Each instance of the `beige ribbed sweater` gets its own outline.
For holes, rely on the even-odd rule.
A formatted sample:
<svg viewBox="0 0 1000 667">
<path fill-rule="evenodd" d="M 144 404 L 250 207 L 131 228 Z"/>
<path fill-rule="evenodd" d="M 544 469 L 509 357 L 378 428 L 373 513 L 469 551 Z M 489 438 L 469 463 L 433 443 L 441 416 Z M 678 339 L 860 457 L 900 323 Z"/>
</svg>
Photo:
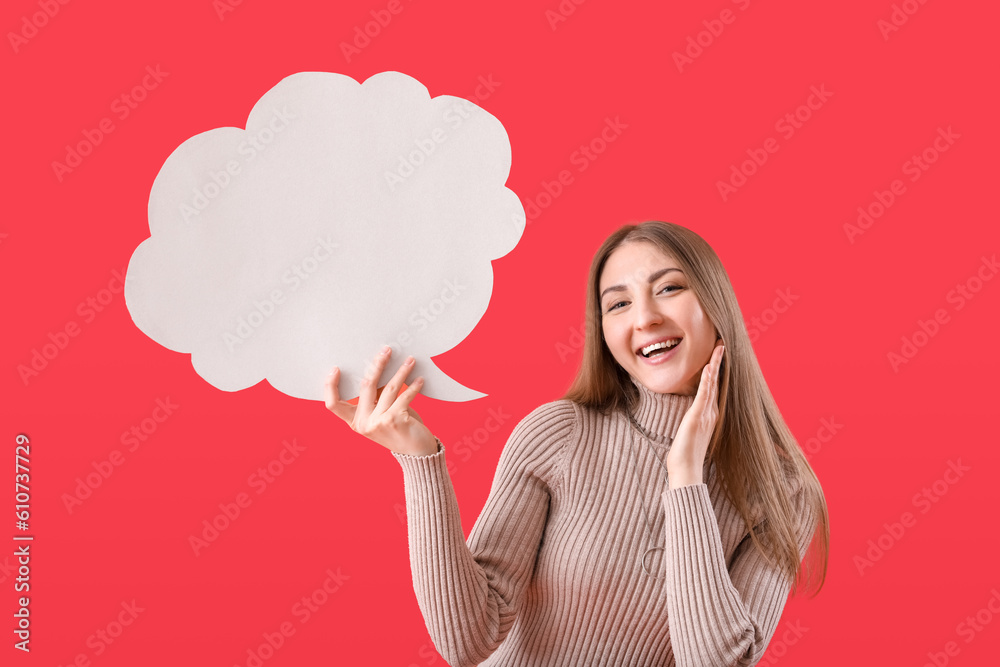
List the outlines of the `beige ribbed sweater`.
<svg viewBox="0 0 1000 667">
<path fill-rule="evenodd" d="M 411 568 L 417 600 L 435 647 L 450 665 L 491 667 L 696 666 L 756 665 L 771 640 L 792 584 L 751 543 L 746 525 L 724 495 L 713 465 L 706 465 L 704 483 L 668 489 L 664 470 L 652 451 L 653 446 L 665 462 L 670 443 L 694 397 L 653 392 L 633 379 L 642 397 L 634 413 L 637 422 L 663 440 L 650 444 L 635 432 L 624 415 L 605 416 L 564 399 L 540 405 L 517 424 L 501 454 L 489 496 L 466 541 L 441 442 L 435 455 L 410 456 L 393 453 L 403 470 Z M 804 556 L 816 523 L 798 491 L 793 496 L 802 518 L 799 533 L 800 556 Z M 647 568 L 663 580 L 644 574 L 639 559 L 652 544 L 667 547 L 646 557 Z M 654 531 L 651 540 L 640 502 L 641 494 Z"/>
</svg>

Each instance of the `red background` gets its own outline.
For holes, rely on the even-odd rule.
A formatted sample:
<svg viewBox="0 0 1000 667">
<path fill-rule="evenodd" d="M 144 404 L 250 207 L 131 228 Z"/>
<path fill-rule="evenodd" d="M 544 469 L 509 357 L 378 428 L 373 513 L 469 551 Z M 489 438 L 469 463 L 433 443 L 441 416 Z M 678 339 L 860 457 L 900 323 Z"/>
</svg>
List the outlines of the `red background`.
<svg viewBox="0 0 1000 667">
<path fill-rule="evenodd" d="M 766 317 L 753 342 L 770 389 L 824 486 L 832 525 L 831 569 L 819 597 L 790 599 L 767 656 L 789 665 L 892 664 L 991 664 L 1000 650 L 1000 619 L 986 605 L 1000 584 L 997 562 L 996 320 L 1000 279 L 976 283 L 977 271 L 999 248 L 996 217 L 996 6 L 981 3 L 907 2 L 913 15 L 885 37 L 877 22 L 892 20 L 893 2 L 759 2 L 635 3 L 585 2 L 552 27 L 557 0 L 529 3 L 408 2 L 349 63 L 341 48 L 388 2 L 244 2 L 221 14 L 210 0 L 153 5 L 134 2 L 69 2 L 32 33 L 38 2 L 3 3 L 7 210 L 0 231 L 4 292 L 3 455 L 13 460 L 16 433 L 31 437 L 31 655 L 14 650 L 6 631 L 3 664 L 68 665 L 81 653 L 98 665 L 238 665 L 286 620 L 296 631 L 264 665 L 439 665 L 412 592 L 401 472 L 388 451 L 354 433 L 319 403 L 292 399 L 263 383 L 235 394 L 215 390 L 193 371 L 189 357 L 164 349 L 133 326 L 114 277 L 148 233 L 146 210 L 151 183 L 169 153 L 194 134 L 222 126 L 243 127 L 252 105 L 282 78 L 299 71 L 338 71 L 359 80 L 395 69 L 420 79 L 432 94 L 473 95 L 482 76 L 499 84 L 481 103 L 508 130 L 514 160 L 507 185 L 528 204 L 566 169 L 574 180 L 529 224 L 517 249 L 494 263 L 495 285 L 490 308 L 468 339 L 436 360 L 451 376 L 489 396 L 464 404 L 418 398 L 413 406 L 447 446 L 475 433 L 494 409 L 511 415 L 466 461 L 454 454 L 452 476 L 468 533 L 485 501 L 501 449 L 518 419 L 564 392 L 575 373 L 587 267 L 602 238 L 623 223 L 659 218 L 691 227 L 715 248 L 729 272 L 746 319 Z M 242 491 L 253 503 L 197 557 L 188 540 Z M 779 148 L 725 202 L 716 185 L 771 136 Z M 850 241 L 844 227 L 898 178 L 907 189 L 864 233 Z M 115 128 L 61 181 L 51 166 L 107 117 Z M 247 480 L 293 439 L 306 449 L 258 496 Z M 169 73 L 124 120 L 112 111 L 112 101 L 142 82 L 147 65 Z M 117 449 L 125 459 L 91 495 L 68 512 L 64 498 Z M 167 398 L 179 407 L 132 453 L 119 439 Z M 144 610 L 99 656 L 89 639 L 133 599 Z M 680 71 L 673 58 L 726 8 L 735 19 Z M 902 170 L 949 126 L 960 137 L 914 182 Z M 304 624 L 292 607 L 323 584 L 328 567 L 347 579 Z M 4 627 L 13 628 L 14 540 L 5 535 L 0 574 Z M 80 328 L 38 374 L 22 379 L 19 369 L 71 322 Z M 628 125 L 582 172 L 573 153 L 598 137 L 607 117 Z M 832 93 L 789 138 L 774 123 L 807 102 L 813 85 Z M 889 360 L 941 308 L 949 319 L 895 370 Z M 888 549 L 862 572 L 857 563 L 881 537 Z M 885 528 L 909 511 L 916 521 L 896 539 Z M 784 313 L 768 312 L 781 289 L 798 297 Z M 113 296 L 89 322 L 80 303 Z M 953 484 L 943 481 L 951 460 L 970 468 Z M 797 623 L 806 633 L 778 648 L 783 632 Z M 821 429 L 823 418 L 843 425 L 831 439 Z M 956 286 L 968 283 L 970 297 L 958 308 Z M 927 487 L 936 501 L 922 506 L 913 497 Z M 981 613 L 972 637 L 958 625 Z M 11 32 L 33 35 L 12 46 Z"/>
</svg>

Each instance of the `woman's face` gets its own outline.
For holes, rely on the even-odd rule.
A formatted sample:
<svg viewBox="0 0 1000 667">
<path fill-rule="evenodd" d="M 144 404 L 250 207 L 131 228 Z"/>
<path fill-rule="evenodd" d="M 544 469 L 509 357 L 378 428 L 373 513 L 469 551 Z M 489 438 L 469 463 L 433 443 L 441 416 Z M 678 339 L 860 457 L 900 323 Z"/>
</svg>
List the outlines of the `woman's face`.
<svg viewBox="0 0 1000 667">
<path fill-rule="evenodd" d="M 630 375 L 654 392 L 692 395 L 696 393 L 702 369 L 709 360 L 716 344 L 717 333 L 691 288 L 687 277 L 673 258 L 647 242 L 628 242 L 615 249 L 607 259 L 599 280 L 599 302 L 602 314 L 602 327 L 606 343 L 612 355 Z M 656 351 L 648 358 L 642 355 L 642 347 L 665 340 L 672 343 L 678 338 L 681 342 L 674 347 Z"/>
</svg>

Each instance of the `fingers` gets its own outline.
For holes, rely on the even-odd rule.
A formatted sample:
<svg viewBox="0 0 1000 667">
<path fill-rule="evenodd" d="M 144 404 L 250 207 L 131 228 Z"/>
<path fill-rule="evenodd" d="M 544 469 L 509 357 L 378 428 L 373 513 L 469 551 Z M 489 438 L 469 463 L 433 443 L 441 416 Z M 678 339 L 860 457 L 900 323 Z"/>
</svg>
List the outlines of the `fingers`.
<svg viewBox="0 0 1000 667">
<path fill-rule="evenodd" d="M 379 390 L 376 385 L 391 355 L 391 348 L 387 345 L 373 360 L 361 381 L 357 406 L 342 400 L 339 391 L 340 370 L 336 366 L 326 379 L 324 391 L 325 404 L 327 408 L 349 423 L 355 431 L 365 429 L 372 417 L 382 415 L 398 403 L 400 412 L 408 412 L 422 423 L 422 419 L 408 406 L 423 386 L 423 377 L 418 377 L 401 395 L 398 391 L 416 364 L 412 356 L 408 357 L 385 386 Z"/>
<path fill-rule="evenodd" d="M 396 401 L 403 412 L 408 412 L 413 416 L 421 423 L 423 423 L 422 419 L 417 415 L 415 411 L 409 408 L 410 403 L 420 391 L 424 383 L 424 378 L 421 376 L 415 379 L 407 388 L 405 391 L 400 394 Z"/>
<path fill-rule="evenodd" d="M 375 408 L 377 382 L 383 371 L 391 350 L 390 346 L 386 346 L 375 358 L 362 379 L 355 419 L 355 424 L 363 424 L 367 422 Z"/>
<path fill-rule="evenodd" d="M 711 390 L 711 394 L 709 398 L 709 405 L 717 406 L 717 399 L 719 392 L 719 371 L 721 367 L 722 360 L 724 353 L 724 345 L 719 344 L 713 351 L 713 357 L 712 370 L 710 375 L 711 379 L 710 386 Z"/>
<path fill-rule="evenodd" d="M 718 372 L 720 368 L 724 349 L 722 345 L 717 344 L 708 363 L 703 367 L 696 395 L 695 401 L 701 409 L 716 405 L 716 398 L 718 394 Z"/>
<path fill-rule="evenodd" d="M 385 386 L 382 391 L 375 407 L 374 414 L 383 414 L 392 406 L 397 397 L 399 390 L 406 378 L 412 370 L 414 366 L 414 359 L 410 355 L 404 362 Z"/>
<path fill-rule="evenodd" d="M 697 406 L 699 412 L 701 412 L 707 404 L 708 398 L 710 379 L 710 370 L 713 364 L 709 361 L 702 369 L 696 393 L 694 405 L 691 407 Z"/>
<path fill-rule="evenodd" d="M 410 415 L 420 423 L 422 424 L 424 423 L 422 419 L 418 413 L 413 409 L 408 407 L 407 409 Z M 419 391 L 420 387 L 418 387 L 414 395 Z M 420 381 L 422 387 L 422 378 Z"/>
<path fill-rule="evenodd" d="M 334 367 L 333 371 L 326 378 L 324 393 L 326 408 L 349 423 L 353 421 L 353 418 L 356 407 L 340 399 L 339 389 L 340 371 L 338 367 Z"/>
</svg>

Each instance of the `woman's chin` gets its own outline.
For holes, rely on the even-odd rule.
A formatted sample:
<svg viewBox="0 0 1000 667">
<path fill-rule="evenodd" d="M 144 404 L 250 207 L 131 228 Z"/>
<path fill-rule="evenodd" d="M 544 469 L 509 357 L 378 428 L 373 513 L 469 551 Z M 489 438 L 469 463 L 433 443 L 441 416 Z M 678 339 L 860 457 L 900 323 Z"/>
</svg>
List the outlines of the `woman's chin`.
<svg viewBox="0 0 1000 667">
<path fill-rule="evenodd" d="M 636 377 L 642 384 L 653 392 L 665 394 L 687 394 L 692 393 L 689 389 L 685 388 L 685 384 L 677 379 L 674 373 L 664 373 L 650 372 L 650 369 L 642 369 L 645 371 L 636 376 Z"/>
</svg>

